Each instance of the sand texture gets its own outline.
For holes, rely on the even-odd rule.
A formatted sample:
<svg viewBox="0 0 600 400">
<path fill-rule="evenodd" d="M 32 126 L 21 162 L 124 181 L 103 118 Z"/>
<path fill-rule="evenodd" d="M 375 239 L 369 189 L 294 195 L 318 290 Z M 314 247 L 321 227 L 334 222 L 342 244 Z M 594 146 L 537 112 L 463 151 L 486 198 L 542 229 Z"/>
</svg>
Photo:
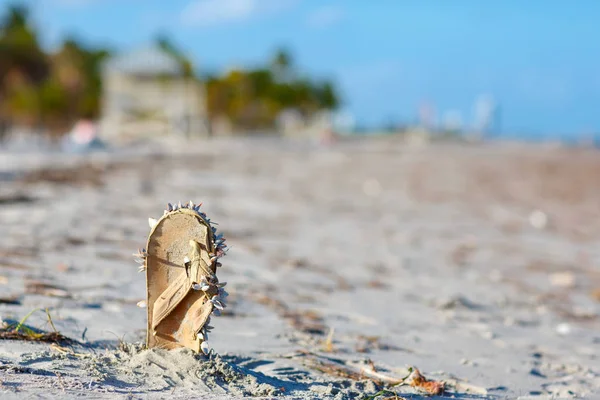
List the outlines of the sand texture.
<svg viewBox="0 0 600 400">
<path fill-rule="evenodd" d="M 51 343 L 0 339 L 0 398 L 131 398 L 154 399 L 273 397 L 308 399 L 364 398 L 380 391 L 386 378 L 405 378 L 411 365 L 428 378 L 446 382 L 447 397 L 547 399 L 600 396 L 600 153 L 590 150 L 557 148 L 520 144 L 476 145 L 439 143 L 415 148 L 395 138 L 366 140 L 346 140 L 328 147 L 264 139 L 217 140 L 187 143 L 153 143 L 88 155 L 0 152 L 0 317 L 8 326 L 35 309 L 48 309 L 56 329 L 73 342 Z M 227 239 L 230 249 L 219 272 L 219 280 L 228 282 L 229 302 L 222 317 L 212 317 L 210 343 L 217 355 L 207 358 L 185 350 L 142 350 L 146 329 L 146 309 L 135 305 L 146 296 L 145 279 L 130 255 L 147 242 L 149 217 L 160 218 L 167 202 L 190 201 L 199 202 Z M 35 311 L 25 325 L 53 333 L 44 311 Z M 404 385 L 397 389 L 405 398 L 422 398 L 419 389 Z"/>
</svg>

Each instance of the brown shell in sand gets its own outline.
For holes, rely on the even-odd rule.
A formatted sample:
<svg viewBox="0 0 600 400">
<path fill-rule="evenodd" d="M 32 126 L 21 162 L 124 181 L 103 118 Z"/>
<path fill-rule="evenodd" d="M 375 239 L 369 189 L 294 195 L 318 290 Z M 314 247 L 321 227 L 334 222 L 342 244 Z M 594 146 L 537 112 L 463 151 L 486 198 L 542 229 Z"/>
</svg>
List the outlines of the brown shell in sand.
<svg viewBox="0 0 600 400">
<path fill-rule="evenodd" d="M 196 334 L 206 322 L 212 310 L 212 305 L 203 291 L 189 290 L 189 270 L 185 267 L 186 258 L 190 256 L 190 241 L 198 241 L 201 263 L 214 274 L 217 268 L 210 255 L 215 252 L 213 234 L 210 226 L 194 209 L 182 208 L 164 214 L 151 230 L 146 247 L 147 251 L 146 265 L 147 299 L 148 325 L 147 330 L 147 348 L 158 347 L 168 349 L 187 347 L 199 353 L 203 335 Z M 168 287 L 174 288 L 178 283 L 182 284 L 170 292 Z"/>
</svg>

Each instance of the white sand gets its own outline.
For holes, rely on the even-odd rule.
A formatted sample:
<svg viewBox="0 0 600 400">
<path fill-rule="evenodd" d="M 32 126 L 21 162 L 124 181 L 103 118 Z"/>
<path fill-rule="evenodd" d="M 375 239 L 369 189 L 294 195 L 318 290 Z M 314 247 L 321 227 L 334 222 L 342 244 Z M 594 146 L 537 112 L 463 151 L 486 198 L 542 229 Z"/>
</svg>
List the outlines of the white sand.
<svg viewBox="0 0 600 400">
<path fill-rule="evenodd" d="M 302 349 L 355 363 L 368 358 L 385 374 L 402 378 L 411 364 L 431 378 L 467 382 L 475 387 L 473 397 L 514 398 L 567 398 L 600 393 L 600 249 L 597 244 L 600 237 L 600 155 L 592 151 L 551 149 L 531 146 L 466 146 L 441 144 L 412 149 L 391 138 L 316 148 L 307 144 L 259 140 L 156 144 L 90 156 L 0 153 L 0 266 L 0 299 L 15 296 L 19 304 L 0 304 L 0 318 L 18 320 L 34 308 L 49 308 L 57 329 L 65 335 L 85 343 L 64 354 L 47 344 L 0 341 L 0 397 L 90 398 L 167 398 L 222 398 L 277 395 L 298 398 L 356 398 L 378 391 L 374 383 L 340 378 L 316 370 L 314 357 L 299 354 Z M 225 315 L 213 321 L 212 347 L 223 357 L 209 361 L 185 351 L 126 353 L 116 350 L 120 338 L 129 343 L 143 341 L 146 313 L 135 304 L 144 297 L 144 280 L 130 254 L 146 243 L 148 217 L 159 218 L 167 201 L 201 201 L 212 220 L 217 221 L 231 248 L 219 276 L 229 282 L 230 304 Z M 23 173 L 60 165 L 75 167 L 77 181 L 66 184 L 45 181 L 23 184 Z M 33 279 L 60 288 L 45 294 L 30 293 Z M 49 330 L 44 312 L 35 312 L 27 324 Z M 333 353 L 322 353 L 328 332 L 333 328 Z M 32 202 L 18 201 L 18 194 L 31 197 Z M 89 164 L 100 170 L 91 175 Z"/>
</svg>

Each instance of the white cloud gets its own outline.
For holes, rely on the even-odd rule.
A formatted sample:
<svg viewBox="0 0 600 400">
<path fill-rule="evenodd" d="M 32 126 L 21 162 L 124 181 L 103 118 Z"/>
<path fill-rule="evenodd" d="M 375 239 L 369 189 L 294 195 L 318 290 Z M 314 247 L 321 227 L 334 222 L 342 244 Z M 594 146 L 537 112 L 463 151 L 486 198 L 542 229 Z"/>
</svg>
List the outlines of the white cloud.
<svg viewBox="0 0 600 400">
<path fill-rule="evenodd" d="M 344 16 L 344 12 L 342 8 L 337 6 L 331 5 L 327 5 L 319 8 L 309 14 L 307 21 L 308 25 L 314 28 L 324 28 L 335 24 L 339 22 Z"/>
<path fill-rule="evenodd" d="M 289 8 L 295 3 L 295 0 L 194 0 L 185 7 L 181 14 L 181 20 L 185 25 L 202 26 L 213 26 L 228 23 L 233 23 L 246 21 L 257 17 L 276 14 Z"/>
</svg>

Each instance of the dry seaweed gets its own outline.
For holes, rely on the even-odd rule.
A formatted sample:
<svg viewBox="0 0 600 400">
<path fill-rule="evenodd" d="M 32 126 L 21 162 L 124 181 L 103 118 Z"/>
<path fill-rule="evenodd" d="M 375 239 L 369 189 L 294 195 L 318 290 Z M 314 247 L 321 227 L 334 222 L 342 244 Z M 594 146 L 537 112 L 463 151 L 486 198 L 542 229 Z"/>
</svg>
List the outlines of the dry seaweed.
<svg viewBox="0 0 600 400">
<path fill-rule="evenodd" d="M 36 199 L 30 196 L 25 194 L 17 193 L 18 194 L 14 194 L 0 195 L 0 205 L 6 205 L 24 203 L 30 203 L 36 200 Z"/>
<path fill-rule="evenodd" d="M 58 167 L 35 170 L 25 173 L 19 180 L 25 184 L 42 183 L 47 183 L 68 185 L 87 186 L 99 187 L 104 185 L 104 174 L 110 170 L 112 166 L 101 167 L 88 163 L 71 167 Z"/>
<path fill-rule="evenodd" d="M 0 260 L 0 267 L 2 267 L 12 269 L 23 270 L 31 268 L 27 265 L 20 263 L 16 263 L 9 260 L 1 259 Z"/>
<path fill-rule="evenodd" d="M 13 305 L 20 305 L 21 303 L 18 297 L 14 296 L 16 297 L 0 297 L 0 304 Z"/>
<path fill-rule="evenodd" d="M 25 325 L 25 323 L 30 316 L 40 309 L 35 309 L 30 312 L 17 324 L 7 324 L 0 328 L 0 340 L 17 340 L 38 342 L 53 343 L 67 345 L 76 343 L 76 341 L 65 336 L 56 330 L 48 309 L 45 310 L 49 323 L 53 329 L 53 332 L 45 332 Z"/>
<path fill-rule="evenodd" d="M 25 292 L 28 294 L 37 294 L 52 297 L 68 298 L 72 296 L 63 288 L 50 284 L 38 281 L 28 281 L 25 286 Z"/>
<path fill-rule="evenodd" d="M 276 299 L 272 296 L 256 293 L 258 294 L 252 295 L 252 299 L 258 303 L 267 306 L 275 311 L 295 329 L 304 333 L 315 335 L 325 335 L 328 331 L 323 319 L 316 311 L 310 310 L 291 310 L 283 301 Z"/>
<path fill-rule="evenodd" d="M 445 391 L 445 383 L 441 381 L 431 380 L 422 375 L 418 368 L 409 367 L 408 370 L 409 374 L 402 378 L 396 378 L 378 371 L 372 361 L 368 361 L 362 364 L 350 363 L 343 360 L 324 356 L 309 352 L 301 352 L 300 354 L 307 357 L 305 363 L 308 367 L 328 375 L 340 378 L 355 380 L 363 380 L 368 379 L 380 386 L 387 386 L 387 388 L 369 397 L 371 399 L 384 395 L 397 395 L 391 388 L 402 386 L 409 386 L 429 395 L 442 395 Z"/>
<path fill-rule="evenodd" d="M 368 353 L 373 350 L 394 351 L 401 351 L 409 353 L 413 353 L 413 351 L 408 349 L 393 345 L 382 342 L 381 338 L 377 336 L 371 336 L 360 335 L 358 338 L 358 342 L 355 348 L 356 351 L 362 353 Z"/>
<path fill-rule="evenodd" d="M 311 352 L 303 351 L 298 354 L 305 357 L 305 363 L 308 367 L 318 371 L 332 376 L 356 380 L 370 380 L 379 385 L 387 384 L 388 385 L 397 385 L 404 380 L 392 377 L 376 371 L 374 364 L 370 360 L 365 364 L 350 363 L 340 359 L 321 355 Z"/>
</svg>

